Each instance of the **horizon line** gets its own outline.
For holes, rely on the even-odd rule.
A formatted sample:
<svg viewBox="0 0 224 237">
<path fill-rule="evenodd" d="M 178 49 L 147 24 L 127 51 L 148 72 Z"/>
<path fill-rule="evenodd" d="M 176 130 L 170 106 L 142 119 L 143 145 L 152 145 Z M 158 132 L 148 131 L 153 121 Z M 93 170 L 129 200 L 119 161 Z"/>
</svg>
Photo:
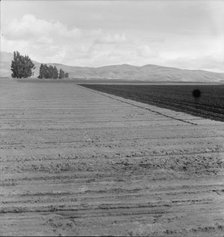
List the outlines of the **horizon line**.
<svg viewBox="0 0 224 237">
<path fill-rule="evenodd" d="M 209 72 L 213 73 L 224 74 L 224 71 L 219 71 L 221 70 L 216 71 L 207 69 L 193 69 L 178 67 L 173 66 L 169 66 L 154 64 L 149 64 L 151 63 L 140 65 L 135 65 L 127 63 L 116 64 L 112 64 L 97 66 L 79 66 L 67 64 L 62 63 L 52 62 L 45 63 L 41 62 L 32 59 L 30 60 L 37 62 L 35 63 L 44 64 L 57 64 L 70 67 L 74 67 L 89 68 L 95 68 L 95 69 L 104 67 L 115 66 L 128 66 L 135 67 L 139 68 L 147 66 L 154 66 L 168 68 L 183 70 L 194 71 L 200 71 Z M 17 52 L 15 51 L 11 52 L 5 51 L 0 50 L 0 52 L 4 53 L 13 54 L 13 52 Z M 26 55 L 25 53 L 24 55 Z"/>
</svg>

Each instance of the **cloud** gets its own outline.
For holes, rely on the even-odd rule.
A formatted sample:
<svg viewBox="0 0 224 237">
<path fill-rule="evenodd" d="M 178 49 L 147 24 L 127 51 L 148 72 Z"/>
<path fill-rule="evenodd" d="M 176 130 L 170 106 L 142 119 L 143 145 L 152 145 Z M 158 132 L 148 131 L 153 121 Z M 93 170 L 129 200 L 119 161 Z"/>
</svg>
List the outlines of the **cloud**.
<svg viewBox="0 0 224 237">
<path fill-rule="evenodd" d="M 4 36 L 2 44 L 3 50 L 8 51 L 18 50 L 29 55 L 42 62 L 57 62 L 73 64 L 72 57 L 76 63 L 79 64 L 79 58 L 98 57 L 101 55 L 107 55 L 118 46 L 126 42 L 126 38 L 125 34 L 117 34 L 119 33 L 111 34 L 100 29 L 86 30 L 80 29 L 75 27 L 68 29 L 68 27 L 60 22 L 56 21 L 48 21 L 36 18 L 34 15 L 26 15 L 19 19 L 14 19 L 4 31 Z M 92 62 L 95 60 L 91 59 L 86 61 Z"/>
<path fill-rule="evenodd" d="M 9 24 L 7 31 L 6 29 L 6 34 L 8 39 L 19 40 L 33 40 L 38 39 L 43 36 L 48 37 L 60 37 L 62 36 L 66 38 L 70 38 L 79 36 L 80 32 L 78 28 L 73 28 L 72 30 L 68 30 L 66 26 L 59 22 L 51 21 L 53 22 L 48 22 L 48 21 L 36 18 L 34 15 L 24 15 L 21 20 L 15 19 Z"/>
<path fill-rule="evenodd" d="M 2 50 L 10 52 L 17 50 L 24 54 L 28 54 L 32 59 L 40 62 L 47 63 L 53 62 L 79 66 L 98 66 L 114 64 L 122 64 L 126 63 L 135 65 L 154 64 L 195 69 L 224 70 L 222 66 L 224 54 L 223 38 L 219 36 L 195 34 L 178 35 L 173 33 L 159 34 L 148 32 L 133 31 L 135 33 L 108 30 L 97 28 L 82 28 L 74 26 L 68 26 L 59 21 L 47 20 L 38 18 L 34 15 L 29 14 L 13 20 L 2 29 L 3 34 L 2 41 Z M 221 15 L 220 13 L 219 18 L 214 16 L 217 22 Z"/>
</svg>

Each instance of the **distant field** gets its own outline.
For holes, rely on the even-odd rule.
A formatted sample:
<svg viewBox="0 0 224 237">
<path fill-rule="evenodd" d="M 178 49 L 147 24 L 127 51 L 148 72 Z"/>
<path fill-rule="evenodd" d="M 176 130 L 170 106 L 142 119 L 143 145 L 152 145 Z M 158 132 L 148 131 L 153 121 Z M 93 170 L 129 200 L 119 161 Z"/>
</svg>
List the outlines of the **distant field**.
<svg viewBox="0 0 224 237">
<path fill-rule="evenodd" d="M 224 121 L 224 85 L 120 85 L 84 84 L 80 84 L 83 86 L 92 89 L 100 91 L 133 100 L 162 107 L 195 115 L 219 121 Z M 199 89 L 201 92 L 201 97 L 196 100 L 192 95 L 192 91 L 195 89 Z"/>
</svg>

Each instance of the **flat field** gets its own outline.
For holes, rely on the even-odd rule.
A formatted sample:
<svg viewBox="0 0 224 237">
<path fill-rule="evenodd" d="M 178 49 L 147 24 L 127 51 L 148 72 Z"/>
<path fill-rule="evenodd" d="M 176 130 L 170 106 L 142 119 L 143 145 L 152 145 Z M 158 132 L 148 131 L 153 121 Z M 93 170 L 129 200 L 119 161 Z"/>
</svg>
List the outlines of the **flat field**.
<svg viewBox="0 0 224 237">
<path fill-rule="evenodd" d="M 224 121 L 224 85 L 219 84 L 213 85 L 209 84 L 201 85 L 194 84 L 189 85 L 185 84 L 173 85 L 120 85 L 116 84 L 112 85 L 92 84 L 83 84 L 83 86 L 104 92 L 116 95 L 125 98 L 134 100 L 145 103 L 159 106 L 165 108 L 172 109 L 176 111 L 180 111 L 188 113 L 194 115 L 212 119 L 220 121 Z M 198 88 L 201 92 L 201 96 L 196 100 L 192 95 L 192 91 Z"/>
<path fill-rule="evenodd" d="M 0 79 L 0 235 L 26 236 L 35 235 L 107 235 L 142 236 L 191 236 L 212 237 L 223 236 L 224 227 L 224 122 L 214 121 L 126 99 L 85 88 L 70 82 L 18 81 L 7 79 Z"/>
</svg>

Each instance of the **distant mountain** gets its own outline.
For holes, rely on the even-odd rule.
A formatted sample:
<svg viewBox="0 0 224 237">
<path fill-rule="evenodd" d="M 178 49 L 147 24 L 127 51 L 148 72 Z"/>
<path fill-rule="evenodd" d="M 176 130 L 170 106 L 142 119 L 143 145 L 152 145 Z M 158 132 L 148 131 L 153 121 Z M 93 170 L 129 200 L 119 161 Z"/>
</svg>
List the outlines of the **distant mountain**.
<svg viewBox="0 0 224 237">
<path fill-rule="evenodd" d="M 94 68 L 92 67 L 85 67 L 69 66 L 61 64 L 53 63 L 49 63 L 49 65 L 55 65 L 58 69 L 60 68 L 69 73 L 70 78 L 83 79 L 104 79 L 129 80 L 152 81 L 182 81 L 205 82 L 219 82 L 224 81 L 224 73 L 219 73 L 211 72 L 200 70 L 191 70 L 160 66 L 155 65 L 135 66 L 130 65 L 126 64 L 118 65 L 113 65 Z M 0 75 L 3 77 L 10 77 L 11 73 L 10 66 L 13 55 L 11 53 L 1 52 L 0 57 Z M 36 68 L 34 73 L 34 77 L 38 77 L 40 64 L 41 63 L 34 61 Z"/>
</svg>

